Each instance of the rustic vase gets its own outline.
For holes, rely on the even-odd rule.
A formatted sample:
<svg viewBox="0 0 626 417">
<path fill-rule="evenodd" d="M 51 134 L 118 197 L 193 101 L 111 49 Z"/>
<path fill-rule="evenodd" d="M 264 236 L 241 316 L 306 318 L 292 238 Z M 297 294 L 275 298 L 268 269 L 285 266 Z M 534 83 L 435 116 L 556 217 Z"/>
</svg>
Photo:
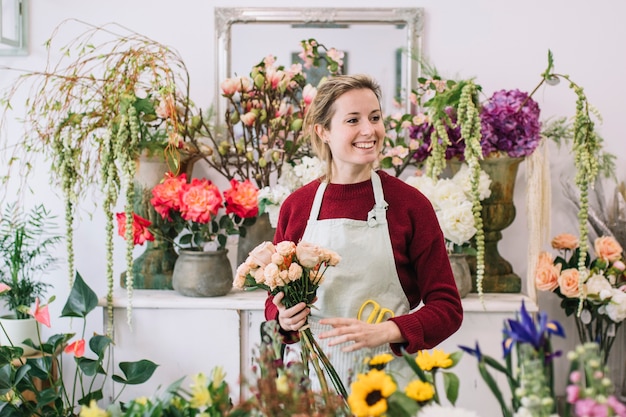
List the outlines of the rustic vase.
<svg viewBox="0 0 626 417">
<path fill-rule="evenodd" d="M 233 281 L 233 270 L 227 255 L 229 250 L 203 251 L 186 250 L 182 249 L 175 264 L 172 279 L 172 283 L 174 290 L 185 296 L 194 297 L 213 297 L 226 295 L 232 289 Z"/>
<path fill-rule="evenodd" d="M 164 178 L 165 173 L 169 171 L 168 165 L 162 157 L 155 156 L 151 157 L 141 156 L 138 161 L 136 174 L 134 180 L 134 211 L 140 216 L 147 219 L 152 223 L 152 227 L 158 228 L 162 233 L 154 233 L 155 238 L 153 242 L 148 241 L 144 252 L 133 261 L 133 288 L 138 289 L 172 289 L 172 275 L 175 263 L 178 256 L 174 248 L 173 240 L 176 236 L 175 232 L 168 227 L 168 221 L 156 212 L 150 202 L 152 195 L 152 188 Z M 121 274 L 121 286 L 126 288 L 126 271 Z"/>
<path fill-rule="evenodd" d="M 34 318 L 20 319 L 15 318 L 15 316 L 4 316 L 0 318 L 0 346 L 11 346 L 11 344 L 17 347 L 21 347 L 24 351 L 24 356 L 29 356 L 37 353 L 37 350 L 23 344 L 22 342 L 28 339 L 31 339 L 35 345 L 38 345 L 38 330 L 39 324 Z"/>
<path fill-rule="evenodd" d="M 472 290 L 472 277 L 468 261 L 466 255 L 461 253 L 450 253 L 449 256 L 450 263 L 457 287 L 461 298 L 464 298 Z"/>
<path fill-rule="evenodd" d="M 263 213 L 257 217 L 255 222 L 252 226 L 246 227 L 246 233 L 245 237 L 239 236 L 237 252 L 237 265 L 244 263 L 251 251 L 262 242 L 267 241 L 272 242 L 275 234 L 275 230 L 271 224 L 268 213 Z"/>
</svg>

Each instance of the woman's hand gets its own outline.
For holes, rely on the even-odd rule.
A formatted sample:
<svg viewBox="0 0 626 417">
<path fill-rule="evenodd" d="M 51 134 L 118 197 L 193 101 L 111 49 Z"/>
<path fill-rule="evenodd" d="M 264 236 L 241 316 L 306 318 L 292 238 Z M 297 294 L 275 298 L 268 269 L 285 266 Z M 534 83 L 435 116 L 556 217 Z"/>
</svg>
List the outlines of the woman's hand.
<svg viewBox="0 0 626 417">
<path fill-rule="evenodd" d="M 320 324 L 333 326 L 331 330 L 320 333 L 319 336 L 322 339 L 330 338 L 329 346 L 340 345 L 338 344 L 349 343 L 341 350 L 344 352 L 352 352 L 364 348 L 373 348 L 390 343 L 400 343 L 405 342 L 397 325 L 392 321 L 386 321 L 375 324 L 370 324 L 354 318 L 326 318 L 320 320 Z"/>
<path fill-rule="evenodd" d="M 273 301 L 278 310 L 278 323 L 283 330 L 290 331 L 297 331 L 305 324 L 310 313 L 310 309 L 303 301 L 290 308 L 286 308 L 282 302 L 284 296 L 284 292 L 280 292 L 274 296 Z"/>
</svg>

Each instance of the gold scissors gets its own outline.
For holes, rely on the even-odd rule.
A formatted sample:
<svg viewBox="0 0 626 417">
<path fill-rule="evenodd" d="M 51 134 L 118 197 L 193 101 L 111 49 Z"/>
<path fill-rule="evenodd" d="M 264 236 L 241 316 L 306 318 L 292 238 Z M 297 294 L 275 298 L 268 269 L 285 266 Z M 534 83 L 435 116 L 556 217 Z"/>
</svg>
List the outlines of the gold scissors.
<svg viewBox="0 0 626 417">
<path fill-rule="evenodd" d="M 385 308 L 381 308 L 379 304 L 375 301 L 371 299 L 367 299 L 361 306 L 358 313 L 357 317 L 360 321 L 364 319 L 362 317 L 365 309 L 371 306 L 371 311 L 369 315 L 365 321 L 370 324 L 374 324 L 381 323 L 385 319 L 394 317 L 395 315 L 393 311 L 389 309 Z"/>
</svg>

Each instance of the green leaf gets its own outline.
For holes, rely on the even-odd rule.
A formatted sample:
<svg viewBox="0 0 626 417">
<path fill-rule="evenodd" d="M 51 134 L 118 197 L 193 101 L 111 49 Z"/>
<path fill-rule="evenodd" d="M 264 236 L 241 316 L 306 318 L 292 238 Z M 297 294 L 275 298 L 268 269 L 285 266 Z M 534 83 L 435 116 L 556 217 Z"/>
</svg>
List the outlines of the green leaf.
<svg viewBox="0 0 626 417">
<path fill-rule="evenodd" d="M 0 367 L 0 395 L 3 395 L 12 390 L 11 378 L 11 374 L 12 368 L 10 364 L 7 364 Z"/>
<path fill-rule="evenodd" d="M 89 376 L 93 376 L 97 373 L 104 373 L 100 372 L 101 366 L 100 361 L 95 360 L 90 358 L 80 357 L 81 358 L 76 358 L 76 362 L 78 366 L 85 375 Z"/>
<path fill-rule="evenodd" d="M 61 317 L 80 317 L 84 318 L 98 305 L 98 299 L 94 291 L 85 283 L 80 274 L 77 271 L 76 274 L 73 286 L 67 301 L 62 311 Z"/>
<path fill-rule="evenodd" d="M 511 412 L 507 407 L 505 401 L 496 381 L 489 372 L 487 368 L 483 362 L 479 362 L 478 365 L 479 371 L 483 379 L 487 384 L 490 389 L 498 401 L 501 407 L 503 417 L 511 417 Z"/>
<path fill-rule="evenodd" d="M 452 373 L 448 372 L 443 372 L 444 387 L 448 401 L 454 406 L 458 398 L 460 382 L 458 376 Z"/>
<path fill-rule="evenodd" d="M 415 416 L 419 410 L 419 406 L 416 401 L 410 398 L 400 391 L 395 391 L 388 399 L 388 410 L 387 415 L 395 417 L 408 417 Z"/>
<path fill-rule="evenodd" d="M 404 358 L 409 366 L 415 373 L 422 382 L 431 382 L 424 372 L 417 364 L 415 360 L 414 356 L 410 355 L 403 349 L 402 354 Z"/>
<path fill-rule="evenodd" d="M 113 375 L 113 380 L 117 382 L 132 385 L 140 384 L 146 382 L 152 375 L 158 366 L 158 365 L 151 361 L 147 360 L 141 360 L 134 362 L 121 362 L 119 366 L 126 378 L 125 379 L 117 375 Z"/>
<path fill-rule="evenodd" d="M 78 404 L 81 405 L 89 405 L 91 401 L 92 400 L 93 400 L 97 401 L 102 399 L 103 398 L 103 394 L 101 389 L 95 391 L 93 391 L 89 393 L 84 397 L 78 400 Z"/>
<path fill-rule="evenodd" d="M 103 358 L 105 353 L 108 346 L 112 344 L 112 340 L 110 337 L 103 335 L 93 335 L 89 342 L 89 346 L 92 351 L 97 354 L 99 358 Z"/>
<path fill-rule="evenodd" d="M 48 404 L 53 402 L 58 398 L 60 398 L 61 393 L 57 391 L 55 387 L 50 387 L 39 392 L 36 397 L 37 397 L 37 403 L 40 404 Z"/>
</svg>

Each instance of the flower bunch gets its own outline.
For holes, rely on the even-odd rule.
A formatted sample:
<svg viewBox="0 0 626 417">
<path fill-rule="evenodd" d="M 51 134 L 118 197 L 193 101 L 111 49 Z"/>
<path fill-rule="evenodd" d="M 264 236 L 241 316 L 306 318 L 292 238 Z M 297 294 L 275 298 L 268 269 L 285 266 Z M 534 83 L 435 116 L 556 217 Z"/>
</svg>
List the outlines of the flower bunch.
<svg viewBox="0 0 626 417">
<path fill-rule="evenodd" d="M 551 336 L 565 337 L 562 326 L 556 321 L 549 321 L 545 312 L 539 312 L 536 319 L 527 310 L 523 302 L 518 319 L 507 319 L 503 331 L 504 338 L 502 343 L 505 363 L 503 364 L 491 356 L 483 354 L 477 341 L 475 348 L 460 346 L 462 350 L 476 357 L 480 374 L 499 403 L 504 417 L 522 416 L 551 417 L 555 415 L 556 405 L 554 393 L 553 372 L 553 359 L 561 354 L 552 350 Z M 488 368 L 502 373 L 506 377 L 511 393 L 510 405 L 507 403 L 498 383 Z"/>
<path fill-rule="evenodd" d="M 297 63 L 287 67 L 277 64 L 276 57 L 268 54 L 261 62 L 252 68 L 249 76 L 235 77 L 226 79 L 221 82 L 221 91 L 228 104 L 225 116 L 225 131 L 210 136 L 212 152 L 205 159 L 215 170 L 228 179 L 251 179 L 261 188 L 271 185 L 271 179 L 275 175 L 280 178 L 282 167 L 287 163 L 310 154 L 309 146 L 303 136 L 302 127 L 305 112 L 317 93 L 316 87 L 308 83 L 301 64 Z M 327 61 L 331 76 L 341 71 L 340 53 L 330 53 L 333 49 L 328 50 L 326 56 L 321 58 L 319 48 L 323 46 L 311 39 L 303 43 L 304 50 L 301 55 L 305 58 L 305 65 L 319 65 L 321 59 Z"/>
<path fill-rule="evenodd" d="M 409 381 L 403 390 L 399 389 L 393 371 L 386 369 L 389 363 L 396 359 L 388 353 L 381 354 L 365 360 L 366 369 L 357 374 L 357 380 L 351 384 L 348 401 L 351 411 L 355 417 L 396 416 L 414 416 L 419 411 L 429 405 L 441 403 L 436 382 L 436 375 L 441 372 L 448 401 L 454 406 L 458 397 L 459 385 L 459 378 L 448 370 L 457 364 L 462 356 L 461 351 L 450 354 L 438 349 L 433 349 L 432 352 L 425 350 L 420 351 L 415 355 L 404 354 L 403 358 L 415 374 L 415 378 Z"/>
<path fill-rule="evenodd" d="M 276 228 L 280 208 L 285 199 L 296 189 L 322 176 L 324 171 L 324 163 L 317 157 L 303 156 L 300 160 L 283 164 L 281 175 L 278 179 L 276 185 L 263 187 L 259 192 L 259 213 L 268 212 L 272 227 Z"/>
<path fill-rule="evenodd" d="M 550 252 L 540 252 L 535 273 L 535 284 L 538 290 L 555 292 L 562 300 L 561 305 L 567 316 L 574 316 L 581 343 L 597 342 L 606 362 L 618 328 L 626 318 L 626 267 L 623 256 L 623 247 L 611 236 L 601 236 L 594 240 L 594 248 L 597 258 L 592 261 L 589 255 L 585 256 L 586 268 L 582 273 L 579 269 L 579 260 L 581 255 L 578 237 L 566 233 L 555 236 L 550 245 L 560 253 L 555 259 Z M 582 301 L 582 309 L 578 315 L 579 305 Z"/>
<path fill-rule="evenodd" d="M 57 334 L 49 337 L 48 341 L 43 342 L 38 327 L 37 340 L 9 341 L 8 345 L 0 346 L 0 407 L 3 415 L 40 415 L 66 417 L 76 415 L 79 407 L 103 399 L 103 387 L 109 381 L 108 374 L 110 353 L 109 349 L 113 343 L 112 339 L 105 335 L 94 334 L 87 343 L 85 339 L 86 316 L 98 306 L 98 298 L 77 271 L 70 294 L 60 316 L 83 319 L 82 333 L 75 339 L 76 333 Z M 134 362 L 123 362 L 118 365 L 124 375 L 113 375 L 112 380 L 125 386 L 144 383 L 151 377 L 157 365 L 147 359 Z M 27 310 L 30 315 L 39 323 L 51 328 L 51 323 L 48 304 L 55 299 L 53 295 L 45 305 L 37 299 L 34 308 Z M 63 358 L 66 355 L 73 357 L 76 367 L 73 378 L 68 378 L 64 373 Z M 36 350 L 37 354 L 25 358 L 23 348 L 15 345 L 20 342 Z M 86 357 L 86 345 L 96 357 Z M 48 386 L 37 384 L 37 380 L 46 381 Z M 74 380 L 74 386 L 69 386 L 65 381 Z"/>
<path fill-rule="evenodd" d="M 469 241 L 476 233 L 475 219 L 473 213 L 473 205 L 471 199 L 471 187 L 470 174 L 467 164 L 462 164 L 458 172 L 452 178 L 433 179 L 418 171 L 416 175 L 408 177 L 406 182 L 419 190 L 431 201 L 445 238 L 449 253 L 475 253 L 469 245 Z M 478 189 L 481 201 L 491 195 L 490 185 L 491 180 L 485 172 L 481 171 Z"/>
<path fill-rule="evenodd" d="M 613 416 L 626 417 L 626 406 L 617 399 L 613 393 L 614 386 L 610 378 L 608 370 L 602 361 L 602 353 L 597 343 L 586 343 L 578 346 L 572 351 L 567 354 L 570 365 L 568 384 L 566 388 L 567 396 L 567 405 L 564 414 L 578 417 L 591 416 Z"/>
<path fill-rule="evenodd" d="M 154 240 L 153 231 L 169 237 L 171 228 L 177 238 L 176 244 L 181 248 L 196 250 L 204 250 L 206 244 L 215 241 L 219 249 L 224 249 L 227 241 L 227 235 L 239 234 L 245 235 L 245 226 L 253 223 L 258 213 L 257 195 L 259 190 L 248 180 L 241 182 L 234 179 L 230 182 L 231 188 L 221 193 L 217 185 L 205 178 L 193 178 L 189 183 L 185 174 L 175 175 L 170 172 L 166 174 L 162 182 L 153 187 L 151 203 L 158 214 L 169 221 L 165 230 L 151 230 L 149 221 L 135 214 L 130 222 L 134 244 L 141 244 L 146 240 Z M 124 213 L 117 213 L 119 235 L 125 236 L 129 222 Z M 218 218 L 218 213 L 225 208 L 225 214 Z"/>
<path fill-rule="evenodd" d="M 245 262 L 238 266 L 234 280 L 234 287 L 248 290 L 263 289 L 275 296 L 279 291 L 284 293 L 283 303 L 288 309 L 301 302 L 311 306 L 315 299 L 318 287 L 322 284 L 325 272 L 328 267 L 337 265 L 341 259 L 337 253 L 328 249 L 306 242 L 302 241 L 297 244 L 291 241 L 284 241 L 275 245 L 270 242 L 263 242 L 251 251 Z M 309 326 L 305 326 L 299 331 L 305 367 L 308 371 L 308 360 L 312 363 L 318 376 L 324 394 L 329 396 L 329 392 L 324 373 L 319 366 L 318 358 L 321 359 L 324 369 L 328 374 L 336 391 L 345 398 L 347 394 L 344 386 L 332 365 L 315 339 Z"/>
</svg>

